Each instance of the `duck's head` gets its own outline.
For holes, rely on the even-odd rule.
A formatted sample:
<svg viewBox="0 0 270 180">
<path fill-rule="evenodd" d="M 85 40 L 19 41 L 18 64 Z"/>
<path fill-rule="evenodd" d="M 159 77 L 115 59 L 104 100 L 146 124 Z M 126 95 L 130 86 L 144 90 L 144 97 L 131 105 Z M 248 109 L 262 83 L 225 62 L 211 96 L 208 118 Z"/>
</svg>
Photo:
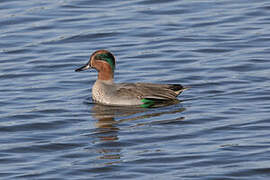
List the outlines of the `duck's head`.
<svg viewBox="0 0 270 180">
<path fill-rule="evenodd" d="M 98 79 L 101 80 L 112 80 L 114 75 L 115 63 L 115 59 L 114 55 L 110 52 L 106 50 L 96 50 L 91 56 L 87 64 L 75 70 L 76 72 L 86 70 L 92 68 L 96 69 L 98 72 Z"/>
</svg>

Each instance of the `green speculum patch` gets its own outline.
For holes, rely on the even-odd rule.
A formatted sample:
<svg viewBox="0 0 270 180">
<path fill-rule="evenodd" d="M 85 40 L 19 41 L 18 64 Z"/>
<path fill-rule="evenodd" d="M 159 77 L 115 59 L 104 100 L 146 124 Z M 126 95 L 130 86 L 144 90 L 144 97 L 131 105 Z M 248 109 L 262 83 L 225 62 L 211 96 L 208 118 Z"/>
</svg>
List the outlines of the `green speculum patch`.
<svg viewBox="0 0 270 180">
<path fill-rule="evenodd" d="M 144 103 L 141 105 L 140 106 L 144 108 L 148 108 L 153 106 L 155 102 L 153 100 L 147 99 L 143 98 L 145 99 L 143 99 L 140 101 Z"/>
</svg>

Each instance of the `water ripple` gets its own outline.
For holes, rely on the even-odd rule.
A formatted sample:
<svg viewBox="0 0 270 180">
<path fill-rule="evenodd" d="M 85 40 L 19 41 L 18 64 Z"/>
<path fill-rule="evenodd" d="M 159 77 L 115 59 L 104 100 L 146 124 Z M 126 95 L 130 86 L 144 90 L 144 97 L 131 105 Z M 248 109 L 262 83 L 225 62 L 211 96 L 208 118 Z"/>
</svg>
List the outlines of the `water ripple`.
<svg viewBox="0 0 270 180">
<path fill-rule="evenodd" d="M 1 85 L 0 92 L 0 130 L 1 134 L 0 161 L 0 175 L 1 179 L 188 179 L 266 179 L 269 175 L 269 88 L 269 29 L 269 2 L 263 0 L 251 2 L 226 0 L 217 1 L 174 1 L 156 0 L 122 1 L 62 1 L 46 2 L 5 0 L 0 3 L 1 12 L 0 41 L 1 62 L 0 73 Z M 115 82 L 131 82 L 180 83 L 191 88 L 180 95 L 178 103 L 151 109 L 115 107 L 97 105 L 91 99 L 91 88 L 97 76 L 97 71 L 78 73 L 73 71 L 88 61 L 91 53 L 98 49 L 109 49 L 116 57 Z"/>
</svg>

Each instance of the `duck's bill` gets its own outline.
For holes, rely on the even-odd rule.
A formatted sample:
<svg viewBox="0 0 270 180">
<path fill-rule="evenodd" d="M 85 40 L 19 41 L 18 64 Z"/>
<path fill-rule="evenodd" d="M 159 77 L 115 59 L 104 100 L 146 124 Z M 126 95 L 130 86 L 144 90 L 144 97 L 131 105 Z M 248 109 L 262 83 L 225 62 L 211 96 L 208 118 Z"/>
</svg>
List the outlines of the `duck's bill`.
<svg viewBox="0 0 270 180">
<path fill-rule="evenodd" d="M 88 64 L 85 65 L 75 70 L 77 72 L 86 70 L 92 67 Z"/>
</svg>

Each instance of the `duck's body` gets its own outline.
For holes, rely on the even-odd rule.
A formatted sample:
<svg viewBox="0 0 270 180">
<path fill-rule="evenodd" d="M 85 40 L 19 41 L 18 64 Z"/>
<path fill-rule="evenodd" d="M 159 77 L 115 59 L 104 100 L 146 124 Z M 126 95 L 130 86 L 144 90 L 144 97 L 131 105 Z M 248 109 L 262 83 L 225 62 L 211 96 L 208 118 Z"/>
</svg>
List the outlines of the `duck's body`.
<svg viewBox="0 0 270 180">
<path fill-rule="evenodd" d="M 115 83 L 113 78 L 115 65 L 115 59 L 113 55 L 109 51 L 103 50 L 98 50 L 92 54 L 88 63 L 84 66 L 75 71 L 80 71 L 85 70 L 90 68 L 94 68 L 98 70 L 98 78 L 93 86 L 92 91 L 92 96 L 93 100 L 99 103 L 110 105 L 118 105 L 122 106 L 135 105 L 139 105 L 143 107 L 149 107 L 153 106 L 157 102 L 171 101 L 175 101 L 177 96 L 186 88 L 178 84 L 164 84 L 142 83 Z"/>
<path fill-rule="evenodd" d="M 95 101 L 103 104 L 114 105 L 140 105 L 144 104 L 148 99 L 148 104 L 152 100 L 162 101 L 173 100 L 183 91 L 183 87 L 179 85 L 167 85 L 147 83 L 121 83 L 117 84 L 110 81 L 97 80 L 94 85 L 92 89 L 92 97 Z"/>
</svg>

